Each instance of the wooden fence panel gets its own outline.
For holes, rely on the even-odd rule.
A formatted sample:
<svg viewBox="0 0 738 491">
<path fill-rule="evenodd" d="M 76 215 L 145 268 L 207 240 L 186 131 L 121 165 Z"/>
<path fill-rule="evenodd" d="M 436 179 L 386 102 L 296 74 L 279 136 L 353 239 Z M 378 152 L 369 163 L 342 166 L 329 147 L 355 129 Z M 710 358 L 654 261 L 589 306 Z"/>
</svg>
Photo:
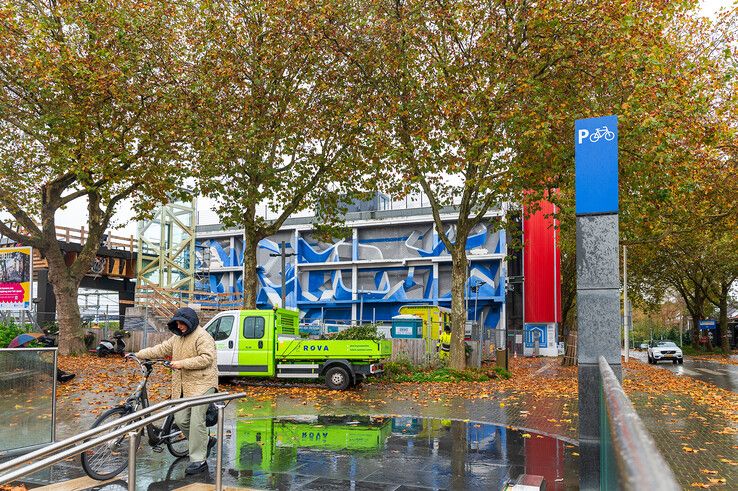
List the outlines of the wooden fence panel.
<svg viewBox="0 0 738 491">
<path fill-rule="evenodd" d="M 435 349 L 435 341 L 422 339 L 392 339 L 392 354 L 390 360 L 395 361 L 402 359 L 406 359 L 415 365 L 420 365 L 428 363 L 437 357 Z"/>
<path fill-rule="evenodd" d="M 172 336 L 172 333 L 168 331 L 164 332 L 159 331 L 151 332 L 147 332 L 144 340 L 144 331 L 132 331 L 130 337 L 126 338 L 126 345 L 127 343 L 126 351 L 135 352 L 146 347 L 150 347 L 160 343 Z"/>
</svg>

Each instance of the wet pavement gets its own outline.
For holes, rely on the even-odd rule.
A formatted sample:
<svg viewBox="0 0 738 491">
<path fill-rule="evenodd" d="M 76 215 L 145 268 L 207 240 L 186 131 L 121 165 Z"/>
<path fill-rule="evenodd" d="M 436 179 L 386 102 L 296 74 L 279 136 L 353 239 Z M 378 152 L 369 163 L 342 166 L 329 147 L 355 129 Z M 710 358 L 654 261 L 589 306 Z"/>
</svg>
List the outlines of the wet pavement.
<svg viewBox="0 0 738 491">
<path fill-rule="evenodd" d="M 578 458 L 577 447 L 561 439 L 481 422 L 413 417 L 327 416 L 308 415 L 270 418 L 239 417 L 238 413 L 271 412 L 271 408 L 255 408 L 253 402 L 241 401 L 229 405 L 225 436 L 223 485 L 262 489 L 290 489 L 313 490 L 348 489 L 367 490 L 498 489 L 525 473 L 545 476 L 548 490 L 576 489 L 578 484 Z M 187 477 L 184 472 L 188 459 L 176 460 L 165 451 L 158 453 L 143 445 L 139 452 L 136 489 L 171 490 L 196 482 L 212 482 L 215 465 L 214 451 L 209 460 L 210 474 Z M 26 482 L 36 484 L 71 479 L 82 475 L 76 462 L 69 461 Z M 124 489 L 125 473 L 121 481 L 105 484 L 94 489 Z"/>
<path fill-rule="evenodd" d="M 711 384 L 723 389 L 738 393 L 738 365 L 733 365 L 703 360 L 695 360 L 685 356 L 683 364 L 675 364 L 671 362 L 660 362 L 654 366 L 669 370 L 675 374 L 681 376 L 688 376 Z M 632 350 L 630 356 L 645 363 L 648 363 L 648 356 L 646 351 L 638 351 Z"/>
<path fill-rule="evenodd" d="M 689 396 L 666 394 L 659 396 L 650 396 L 643 394 L 632 394 L 631 399 L 644 425 L 655 441 L 658 448 L 674 472 L 680 484 L 686 488 L 695 483 L 710 484 L 709 478 L 726 478 L 726 486 L 718 489 L 736 489 L 738 485 L 738 426 L 714 413 L 706 411 Z"/>
<path fill-rule="evenodd" d="M 523 472 L 547 476 L 547 489 L 576 489 L 578 468 L 576 367 L 561 367 L 558 359 L 513 360 L 513 380 L 481 383 L 413 384 L 367 384 L 356 390 L 335 393 L 311 384 L 256 384 L 249 382 L 221 387 L 232 392 L 245 392 L 247 397 L 226 409 L 225 485 L 262 489 L 475 489 L 478 482 L 491 485 L 484 489 L 499 489 L 498 484 Z M 702 470 L 712 470 L 732 488 L 738 483 L 738 413 L 734 413 L 736 394 L 714 388 L 688 374 L 674 377 L 666 364 L 656 367 L 635 361 L 624 366 L 625 387 L 644 423 L 684 487 L 713 478 Z M 81 383 L 64 388 L 58 411 L 58 434 L 62 439 L 90 426 L 97 415 L 129 389 L 120 385 L 110 392 L 107 380 L 121 380 L 120 372 L 102 376 L 98 367 L 80 373 Z M 174 489 L 196 482 L 212 482 L 215 455 L 210 457 L 210 476 L 184 477 L 187 460 L 176 461 L 166 450 L 158 454 L 143 444 L 138 465 L 138 489 Z M 37 484 L 62 481 L 83 476 L 77 458 L 34 476 Z M 161 375 L 151 381 L 153 403 L 168 395 L 168 380 Z M 107 484 L 104 489 L 124 489 L 125 472 L 117 484 Z M 129 385 L 136 385 L 132 375 Z"/>
</svg>

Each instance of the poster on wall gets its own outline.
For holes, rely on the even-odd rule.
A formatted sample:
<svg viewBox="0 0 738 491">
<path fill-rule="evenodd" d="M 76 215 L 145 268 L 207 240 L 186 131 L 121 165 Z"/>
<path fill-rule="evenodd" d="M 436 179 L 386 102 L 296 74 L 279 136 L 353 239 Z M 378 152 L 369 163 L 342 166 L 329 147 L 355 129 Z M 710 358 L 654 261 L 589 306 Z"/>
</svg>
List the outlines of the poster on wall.
<svg viewBox="0 0 738 491">
<path fill-rule="evenodd" d="M 32 270 L 32 256 L 33 252 L 31 247 L 0 248 L 0 311 L 31 309 Z"/>
</svg>

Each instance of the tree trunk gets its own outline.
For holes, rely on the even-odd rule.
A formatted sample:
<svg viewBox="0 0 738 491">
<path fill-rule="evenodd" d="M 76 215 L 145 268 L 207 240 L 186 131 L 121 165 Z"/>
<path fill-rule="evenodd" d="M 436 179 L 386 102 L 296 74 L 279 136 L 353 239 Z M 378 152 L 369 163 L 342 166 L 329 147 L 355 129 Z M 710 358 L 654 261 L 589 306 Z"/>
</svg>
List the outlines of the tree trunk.
<svg viewBox="0 0 738 491">
<path fill-rule="evenodd" d="M 730 351 L 728 317 L 728 299 L 730 288 L 732 283 L 725 282 L 721 282 L 721 287 L 719 303 L 719 323 L 721 336 L 720 343 L 722 352 L 729 355 Z"/>
<path fill-rule="evenodd" d="M 65 261 L 64 254 L 55 242 L 49 248 L 45 255 L 48 262 L 48 278 L 53 288 L 57 310 L 56 318 L 59 326 L 58 341 L 59 353 L 63 355 L 77 355 L 85 352 L 84 337 L 78 300 L 78 292 L 81 279 L 71 275 L 70 268 Z"/>
<path fill-rule="evenodd" d="M 562 254 L 561 268 L 562 284 L 561 290 L 562 306 L 562 333 L 567 335 L 571 330 L 576 330 L 577 326 L 575 321 L 576 311 L 576 256 L 573 252 L 566 254 Z"/>
<path fill-rule="evenodd" d="M 65 278 L 52 283 L 56 297 L 57 307 L 57 318 L 59 325 L 59 353 L 63 355 L 76 355 L 85 353 L 86 349 L 84 342 L 84 331 L 82 327 L 80 311 L 78 301 L 78 295 L 79 285 L 78 281 L 70 277 Z"/>
<path fill-rule="evenodd" d="M 465 306 L 465 291 L 467 280 L 467 261 L 465 247 L 466 237 L 456 237 L 456 247 L 451 251 L 452 257 L 452 285 L 451 294 L 452 300 L 451 307 L 452 311 L 451 315 L 452 325 L 450 359 L 450 368 L 457 370 L 464 370 L 466 366 L 465 341 L 464 342 L 467 312 Z"/>
<path fill-rule="evenodd" d="M 79 287 L 82 279 L 88 272 L 96 257 L 100 241 L 108 222 L 99 210 L 99 195 L 90 192 L 88 196 L 88 232 L 81 250 L 71 264 L 67 264 L 65 254 L 62 250 L 56 237 L 55 210 L 59 207 L 50 205 L 42 210 L 42 245 L 40 252 L 48 261 L 48 279 L 53 287 L 57 308 L 57 321 L 59 325 L 58 347 L 61 355 L 75 355 L 84 353 L 86 350 L 78 300 Z"/>
<path fill-rule="evenodd" d="M 256 309 L 256 305 L 258 288 L 257 267 L 257 248 L 259 240 L 257 235 L 253 228 L 246 227 L 244 235 L 243 280 L 243 305 L 245 309 Z"/>
<path fill-rule="evenodd" d="M 700 290 L 699 286 L 695 287 L 694 301 L 690 304 L 689 299 L 685 298 L 684 299 L 692 318 L 693 323 L 691 337 L 692 341 L 698 341 L 700 333 L 700 320 L 702 320 L 704 316 L 704 309 L 705 299 Z"/>
</svg>

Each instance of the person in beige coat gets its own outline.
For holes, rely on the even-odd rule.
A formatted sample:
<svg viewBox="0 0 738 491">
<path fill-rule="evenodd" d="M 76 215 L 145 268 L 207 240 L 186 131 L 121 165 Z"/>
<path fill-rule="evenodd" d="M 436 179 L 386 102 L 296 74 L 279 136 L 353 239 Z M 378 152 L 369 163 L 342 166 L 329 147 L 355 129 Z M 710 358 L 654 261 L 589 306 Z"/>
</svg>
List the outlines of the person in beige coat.
<svg viewBox="0 0 738 491">
<path fill-rule="evenodd" d="M 179 308 L 168 324 L 168 328 L 175 335 L 158 345 L 141 350 L 134 355 L 140 359 L 150 359 L 172 357 L 172 398 L 190 397 L 216 392 L 218 383 L 217 354 L 214 338 L 199 325 L 199 318 L 192 308 Z M 208 470 L 206 459 L 216 442 L 215 438 L 209 436 L 205 421 L 205 415 L 207 408 L 207 404 L 175 412 L 175 421 L 188 439 L 190 463 L 185 471 L 188 475 Z"/>
</svg>

